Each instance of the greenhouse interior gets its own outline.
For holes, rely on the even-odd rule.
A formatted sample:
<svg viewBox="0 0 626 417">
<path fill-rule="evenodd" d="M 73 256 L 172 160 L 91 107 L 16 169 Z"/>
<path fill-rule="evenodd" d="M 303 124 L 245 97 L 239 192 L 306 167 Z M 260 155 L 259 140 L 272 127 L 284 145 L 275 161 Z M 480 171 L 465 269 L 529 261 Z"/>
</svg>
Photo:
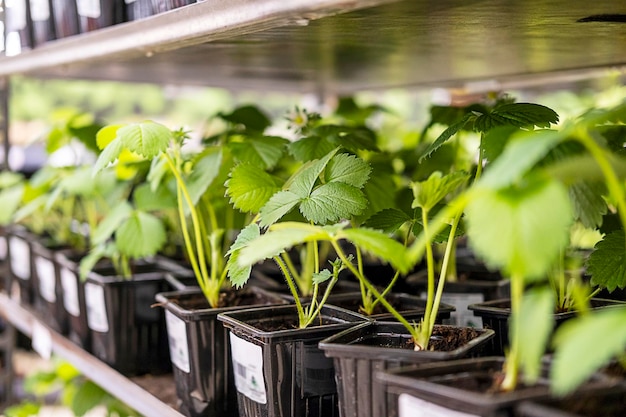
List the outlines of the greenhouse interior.
<svg viewBox="0 0 626 417">
<path fill-rule="evenodd" d="M 609 1 L 528 0 L 523 2 L 440 0 L 0 0 L 0 417 L 625 417 L 626 407 L 626 2 Z"/>
</svg>

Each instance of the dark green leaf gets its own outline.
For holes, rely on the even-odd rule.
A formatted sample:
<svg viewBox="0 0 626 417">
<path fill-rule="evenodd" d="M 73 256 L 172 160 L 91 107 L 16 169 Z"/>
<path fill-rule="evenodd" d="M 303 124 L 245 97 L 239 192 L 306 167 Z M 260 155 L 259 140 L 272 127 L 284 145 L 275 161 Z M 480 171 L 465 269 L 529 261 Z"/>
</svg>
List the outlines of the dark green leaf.
<svg viewBox="0 0 626 417">
<path fill-rule="evenodd" d="M 256 138 L 246 137 L 242 142 L 230 142 L 228 145 L 234 156 L 237 160 L 255 165 L 265 169 L 270 169 L 276 166 L 286 150 L 286 146 L 289 142 L 288 140 L 280 137 L 261 136 Z"/>
<path fill-rule="evenodd" d="M 465 125 L 476 116 L 470 113 L 465 115 L 461 120 L 450 126 L 432 143 L 429 146 L 421 155 L 419 158 L 420 163 L 424 158 L 429 156 L 442 146 L 447 141 L 453 136 L 465 127 Z"/>
<path fill-rule="evenodd" d="M 97 245 L 103 243 L 111 237 L 123 222 L 125 222 L 131 215 L 133 210 L 130 204 L 126 201 L 122 201 L 110 212 L 107 215 L 98 225 L 96 229 L 91 236 L 93 244 Z"/>
<path fill-rule="evenodd" d="M 337 148 L 327 154 L 322 159 L 311 161 L 303 165 L 299 171 L 295 173 L 287 184 L 288 190 L 296 194 L 301 198 L 305 198 L 310 195 L 317 180 L 328 164 L 330 160 L 334 157 L 339 148 Z"/>
<path fill-rule="evenodd" d="M 297 161 L 308 161 L 321 158 L 330 152 L 337 146 L 324 138 L 317 136 L 308 136 L 291 143 L 288 146 L 289 151 Z"/>
<path fill-rule="evenodd" d="M 211 185 L 220 172 L 220 168 L 222 161 L 222 153 L 220 148 L 216 147 L 209 147 L 194 159 L 193 164 L 193 169 L 186 181 L 186 185 L 194 205 L 196 205 L 209 186 Z"/>
<path fill-rule="evenodd" d="M 351 242 L 365 251 L 385 262 L 389 262 L 395 269 L 399 270 L 402 274 L 406 274 L 412 266 L 409 262 L 406 252 L 406 248 L 398 242 L 384 233 L 376 230 L 361 228 L 356 229 L 346 229 L 341 232 L 343 236 Z"/>
<path fill-rule="evenodd" d="M 405 223 L 414 220 L 404 212 L 398 209 L 392 208 L 388 208 L 376 213 L 372 216 L 364 223 L 364 227 L 379 230 L 385 233 L 394 233 Z"/>
<path fill-rule="evenodd" d="M 249 164 L 239 164 L 231 170 L 230 177 L 226 184 L 226 193 L 230 198 L 230 202 L 238 209 L 244 212 L 253 213 L 258 213 L 263 206 L 269 201 L 270 197 L 280 190 L 277 180 L 265 171 L 259 168 Z"/>
<path fill-rule="evenodd" d="M 235 125 L 242 125 L 249 131 L 262 133 L 271 123 L 270 119 L 257 107 L 250 105 L 246 105 L 239 107 L 229 114 L 221 113 L 218 116 L 227 121 Z"/>
<path fill-rule="evenodd" d="M 590 256 L 587 263 L 587 270 L 591 277 L 591 284 L 606 289 L 611 292 L 618 288 L 622 289 L 626 287 L 626 247 L 624 230 L 617 230 L 605 236 L 601 241 L 597 243 L 594 250 Z"/>
<path fill-rule="evenodd" d="M 301 201 L 301 197 L 290 191 L 279 191 L 271 197 L 263 207 L 259 211 L 260 222 L 261 226 L 266 227 L 276 222 L 295 207 Z"/>
<path fill-rule="evenodd" d="M 96 140 L 97 134 L 102 127 L 102 126 L 96 123 L 83 126 L 69 126 L 68 128 L 69 132 L 72 136 L 80 141 L 86 148 L 95 153 L 99 153 L 99 148 Z"/>
<path fill-rule="evenodd" d="M 324 172 L 325 182 L 339 182 L 347 184 L 357 188 L 363 188 L 369 178 L 371 168 L 367 162 L 353 155 L 345 154 L 338 154 L 330 160 Z"/>
<path fill-rule="evenodd" d="M 362 192 L 358 189 L 345 183 L 333 182 L 321 186 L 315 189 L 308 198 L 302 199 L 300 206 L 300 211 L 306 219 L 318 224 L 326 224 L 330 222 L 336 222 L 343 219 L 349 219 L 362 213 L 367 206 L 367 201 Z"/>
<path fill-rule="evenodd" d="M 486 132 L 481 139 L 481 147 L 483 150 L 483 156 L 487 161 L 492 162 L 496 160 L 501 155 L 513 134 L 519 131 L 519 128 L 514 126 L 500 126 Z"/>
<path fill-rule="evenodd" d="M 509 103 L 498 106 L 490 112 L 482 114 L 477 117 L 474 123 L 474 130 L 481 132 L 485 132 L 499 126 L 510 125 L 520 127 L 532 127 L 534 126 L 547 128 L 553 123 L 557 123 L 559 119 L 558 114 L 548 107 L 532 103 Z"/>
<path fill-rule="evenodd" d="M 368 202 L 368 206 L 361 216 L 364 219 L 374 214 L 387 208 L 391 208 L 395 205 L 396 195 L 396 186 L 391 175 L 386 175 L 379 172 L 374 168 L 373 172 L 369 179 L 362 190 Z"/>
<path fill-rule="evenodd" d="M 376 136 L 373 131 L 365 127 L 352 127 L 340 125 L 323 125 L 315 128 L 315 134 L 327 140 L 335 146 L 341 146 L 350 151 L 355 152 L 359 150 L 370 150 L 374 151 L 378 149 L 376 145 Z"/>
<path fill-rule="evenodd" d="M 133 193 L 133 199 L 136 208 L 143 211 L 155 211 L 171 209 L 177 209 L 177 202 L 176 195 L 166 187 L 162 186 L 153 191 L 148 183 L 145 183 L 138 186 Z"/>
</svg>

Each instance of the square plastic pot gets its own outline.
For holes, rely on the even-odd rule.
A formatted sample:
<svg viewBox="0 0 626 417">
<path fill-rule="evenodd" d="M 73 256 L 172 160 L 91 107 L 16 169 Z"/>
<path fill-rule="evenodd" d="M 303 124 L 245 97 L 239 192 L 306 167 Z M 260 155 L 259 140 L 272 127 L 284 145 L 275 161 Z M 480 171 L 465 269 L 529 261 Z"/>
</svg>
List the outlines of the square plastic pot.
<svg viewBox="0 0 626 417">
<path fill-rule="evenodd" d="M 51 0 L 52 13 L 54 24 L 55 33 L 57 39 L 75 35 L 80 33 L 78 19 L 77 6 L 75 1 L 61 0 Z"/>
<path fill-rule="evenodd" d="M 401 323 L 370 322 L 360 324 L 321 341 L 319 346 L 327 356 L 333 358 L 338 386 L 340 408 L 342 417 L 372 417 L 389 415 L 383 387 L 375 378 L 377 372 L 417 363 L 458 359 L 478 354 L 483 346 L 493 335 L 493 331 L 473 329 L 478 335 L 466 344 L 451 351 L 415 351 L 406 343 L 412 338 Z M 445 333 L 452 326 L 435 326 L 434 338 L 440 332 Z"/>
<path fill-rule="evenodd" d="M 156 299 L 165 310 L 171 360 L 177 395 L 181 402 L 180 410 L 186 415 L 192 417 L 223 417 L 237 416 L 237 398 L 230 352 L 230 345 L 227 331 L 217 317 L 219 313 L 247 308 L 254 305 L 287 304 L 282 298 L 259 289 L 247 287 L 241 291 L 242 297 L 237 299 L 238 306 L 219 308 L 210 308 L 203 293 L 198 289 L 189 289 L 157 294 Z"/>
<path fill-rule="evenodd" d="M 54 19 L 52 13 L 52 9 L 50 0 L 28 0 L 30 5 L 30 19 L 34 46 L 39 46 L 45 44 L 45 43 L 55 39 Z"/>
<path fill-rule="evenodd" d="M 84 33 L 121 23 L 125 20 L 125 5 L 124 0 L 75 0 L 76 2 L 80 33 Z"/>
<path fill-rule="evenodd" d="M 229 330 L 233 365 L 237 390 L 240 417 L 331 417 L 338 416 L 337 389 L 333 364 L 318 347 L 318 341 L 367 319 L 360 315 L 334 306 L 323 306 L 320 319 L 323 324 L 301 329 L 292 327 L 297 324 L 297 311 L 294 305 L 276 307 L 258 308 L 220 314 L 218 317 Z M 290 324 L 287 329 L 267 330 L 276 324 L 285 322 Z"/>
<path fill-rule="evenodd" d="M 19 289 L 19 298 L 21 303 L 25 305 L 33 305 L 35 296 L 34 292 L 36 287 L 36 276 L 33 272 L 31 242 L 35 240 L 35 236 L 24 228 L 20 226 L 13 226 L 8 229 L 7 237 L 8 249 L 8 268 L 11 283 L 9 285 L 12 294 L 13 287 L 17 286 Z"/>
<path fill-rule="evenodd" d="M 538 401 L 525 401 L 516 406 L 515 413 L 515 417 L 588 417 L 592 416 L 611 417 L 623 417 L 626 412 L 626 387 L 623 386 L 604 388 L 581 393 L 558 399 L 549 399 Z"/>
</svg>

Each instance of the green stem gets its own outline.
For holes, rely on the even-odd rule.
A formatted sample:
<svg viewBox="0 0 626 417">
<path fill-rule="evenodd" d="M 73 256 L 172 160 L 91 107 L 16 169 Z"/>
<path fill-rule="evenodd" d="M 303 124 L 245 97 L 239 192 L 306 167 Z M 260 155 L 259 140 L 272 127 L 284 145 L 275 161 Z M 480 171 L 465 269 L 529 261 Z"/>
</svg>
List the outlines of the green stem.
<svg viewBox="0 0 626 417">
<path fill-rule="evenodd" d="M 427 299 L 423 323 L 426 323 L 426 329 L 431 321 L 431 317 L 435 295 L 435 282 L 434 259 L 431 241 L 430 239 L 426 245 L 427 278 Z M 428 211 L 426 208 L 422 207 L 422 221 L 424 234 L 429 236 Z M 426 348 L 429 338 L 424 338 L 428 332 L 427 330 L 421 329 L 420 333 L 421 335 L 419 342 L 422 347 Z"/>
<path fill-rule="evenodd" d="M 309 316 L 306 322 L 302 328 L 308 327 L 319 315 L 328 298 L 331 293 L 332 289 L 338 280 L 338 274 L 334 274 L 334 275 L 327 287 L 324 293 L 322 300 L 317 304 L 317 308 L 313 311 L 309 311 Z M 316 284 L 316 289 L 318 287 Z"/>
<path fill-rule="evenodd" d="M 281 256 L 276 256 L 273 258 L 279 267 L 285 279 L 289 289 L 291 293 L 294 298 L 294 300 L 298 314 L 299 327 L 303 328 L 302 324 L 306 323 L 306 316 L 300 300 L 298 292 L 295 284 L 286 265 Z"/>
<path fill-rule="evenodd" d="M 505 377 L 501 384 L 502 391 L 513 391 L 517 385 L 519 376 L 521 344 L 522 342 L 519 330 L 519 326 L 521 306 L 524 288 L 524 276 L 517 274 L 512 274 L 510 279 L 511 289 L 511 313 L 509 321 L 510 325 L 510 349 L 506 357 L 504 368 Z"/>
</svg>

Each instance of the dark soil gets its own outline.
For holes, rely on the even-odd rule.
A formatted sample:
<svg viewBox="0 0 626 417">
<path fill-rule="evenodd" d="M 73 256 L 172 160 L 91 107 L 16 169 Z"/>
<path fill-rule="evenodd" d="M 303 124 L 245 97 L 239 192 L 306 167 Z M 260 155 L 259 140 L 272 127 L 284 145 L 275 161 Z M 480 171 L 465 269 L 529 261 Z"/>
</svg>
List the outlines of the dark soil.
<svg viewBox="0 0 626 417">
<path fill-rule="evenodd" d="M 472 340 L 480 336 L 481 332 L 477 329 L 465 327 L 435 326 L 429 345 L 428 350 L 434 351 L 447 352 L 452 351 L 467 344 Z M 374 346 L 403 349 L 415 349 L 415 342 L 406 334 L 392 334 L 386 335 L 382 334 L 360 340 L 355 343 Z"/>
<path fill-rule="evenodd" d="M 626 414 L 626 394 L 623 392 L 604 395 L 590 395 L 580 394 L 575 397 L 568 397 L 567 399 L 556 402 L 552 402 L 549 404 L 560 410 L 566 411 L 576 415 L 588 417 L 624 417 Z"/>
<path fill-rule="evenodd" d="M 361 296 L 352 298 L 329 299 L 328 303 L 346 309 L 363 314 L 367 314 L 363 310 Z M 406 305 L 404 300 L 392 296 L 387 298 L 387 300 L 394 308 L 400 312 L 407 310 L 425 310 L 421 307 Z M 375 307 L 371 315 L 387 314 L 388 310 L 382 305 L 379 302 Z"/>
<path fill-rule="evenodd" d="M 253 323 L 248 323 L 253 325 L 257 329 L 268 332 L 296 329 L 298 328 L 298 321 L 297 317 L 281 316 L 283 317 L 277 317 L 271 321 L 261 321 Z M 336 324 L 339 322 L 331 318 L 320 317 L 308 327 L 313 327 Z"/>
<path fill-rule="evenodd" d="M 220 293 L 219 308 L 230 307 L 273 304 L 279 302 L 278 298 L 263 292 L 259 292 L 246 288 L 240 290 L 231 290 Z M 170 300 L 186 310 L 197 310 L 210 308 L 208 301 L 203 296 L 195 295 L 181 295 L 179 298 Z"/>
</svg>

